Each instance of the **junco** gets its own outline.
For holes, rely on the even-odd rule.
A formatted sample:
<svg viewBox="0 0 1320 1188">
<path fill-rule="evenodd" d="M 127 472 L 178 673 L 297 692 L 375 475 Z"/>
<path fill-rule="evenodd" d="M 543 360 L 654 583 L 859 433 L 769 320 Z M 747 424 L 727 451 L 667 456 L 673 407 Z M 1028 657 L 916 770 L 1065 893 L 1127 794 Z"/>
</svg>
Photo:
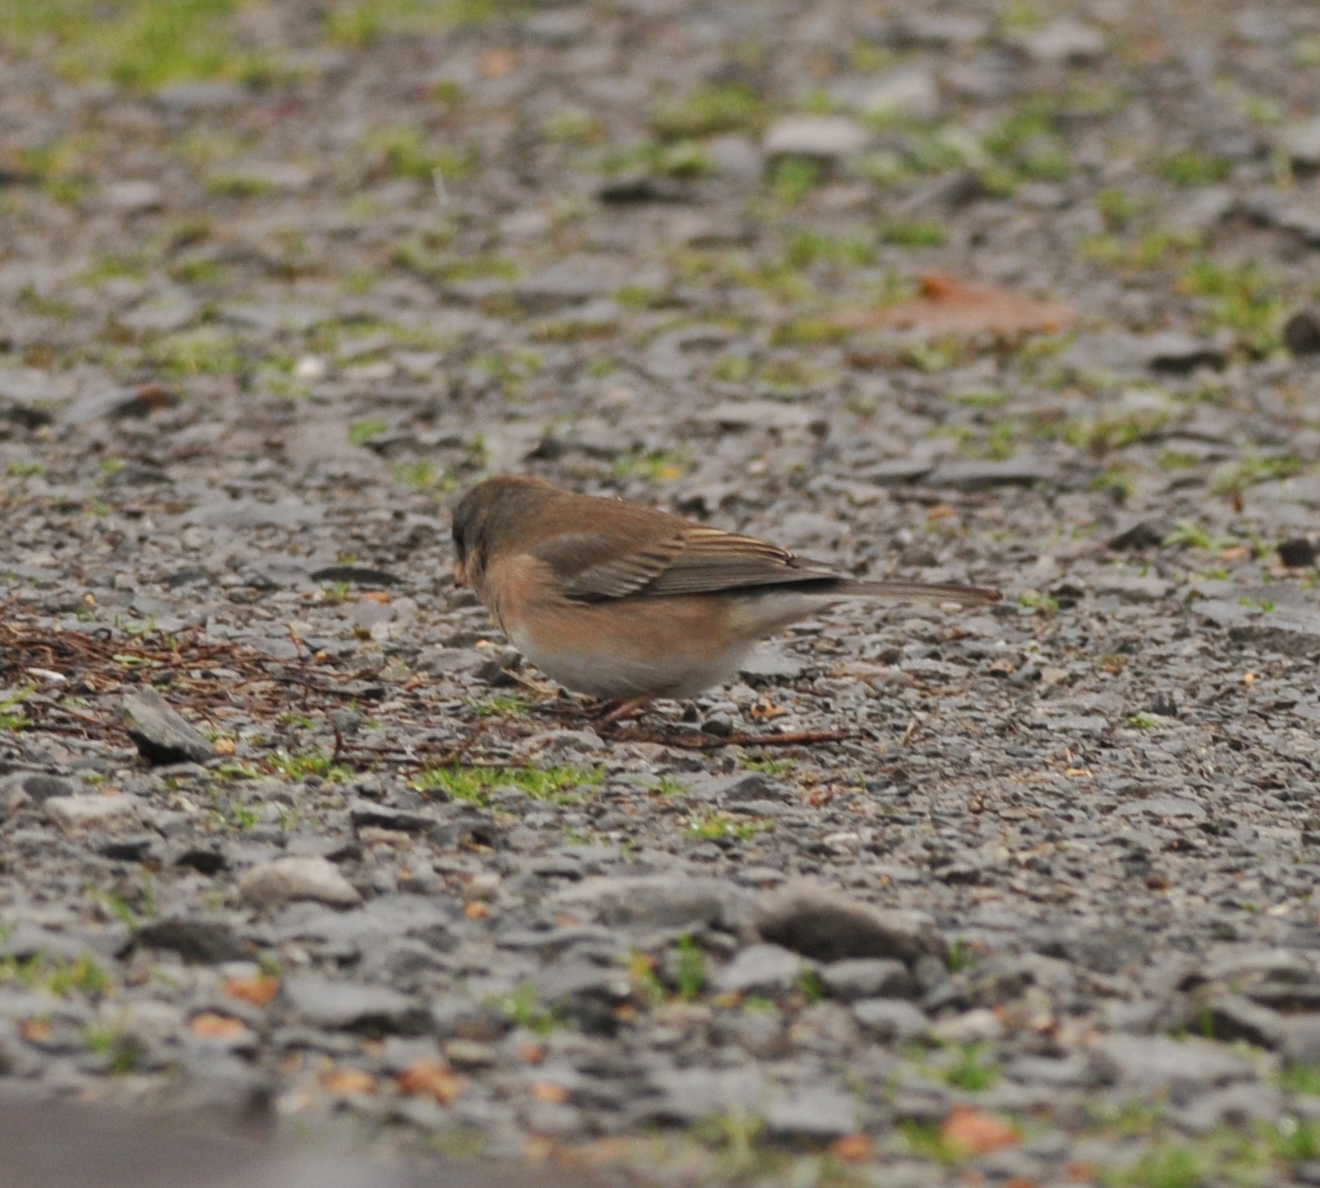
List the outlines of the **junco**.
<svg viewBox="0 0 1320 1188">
<path fill-rule="evenodd" d="M 456 581 L 470 586 L 515 646 L 542 671 L 568 688 L 616 703 L 609 718 L 621 717 L 653 698 L 689 698 L 736 672 L 758 640 L 848 597 L 916 598 L 983 606 L 1000 600 L 999 591 L 954 585 L 859 580 L 802 559 L 770 543 L 695 523 L 643 505 L 567 492 L 535 478 L 500 475 L 477 484 L 457 505 L 453 518 Z"/>
</svg>

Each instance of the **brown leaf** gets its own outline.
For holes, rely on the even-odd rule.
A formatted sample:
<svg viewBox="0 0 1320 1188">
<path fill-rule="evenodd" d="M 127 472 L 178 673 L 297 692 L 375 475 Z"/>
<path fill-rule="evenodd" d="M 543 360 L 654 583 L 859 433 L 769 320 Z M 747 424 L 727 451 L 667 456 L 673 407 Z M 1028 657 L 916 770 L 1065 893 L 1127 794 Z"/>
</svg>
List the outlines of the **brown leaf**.
<svg viewBox="0 0 1320 1188">
<path fill-rule="evenodd" d="M 834 1157 L 844 1162 L 859 1163 L 871 1161 L 875 1154 L 875 1144 L 871 1137 L 863 1133 L 856 1133 L 841 1137 L 832 1144 L 830 1152 Z"/>
<path fill-rule="evenodd" d="M 370 1074 L 360 1069 L 330 1069 L 320 1077 L 322 1086 L 333 1095 L 343 1097 L 374 1093 L 376 1088 L 375 1078 Z"/>
<path fill-rule="evenodd" d="M 453 1073 L 446 1065 L 435 1061 L 423 1060 L 411 1066 L 398 1076 L 398 1086 L 401 1092 L 410 1096 L 430 1096 L 442 1104 L 449 1105 L 467 1089 L 467 1081 Z"/>
<path fill-rule="evenodd" d="M 969 1155 L 980 1155 L 1020 1142 L 1020 1135 L 1016 1127 L 1003 1118 L 966 1106 L 959 1106 L 954 1109 L 943 1125 L 941 1135 L 946 1144 Z"/>
<path fill-rule="evenodd" d="M 482 77 L 487 78 L 497 78 L 504 77 L 514 72 L 516 68 L 516 58 L 510 50 L 500 48 L 483 53 L 479 61 L 479 70 Z"/>
<path fill-rule="evenodd" d="M 231 978 L 225 984 L 225 990 L 228 995 L 259 1006 L 267 1006 L 279 992 L 280 984 L 279 979 L 268 975 L 259 975 L 251 978 Z"/>
<path fill-rule="evenodd" d="M 857 328 L 882 326 L 917 330 L 934 335 L 972 335 L 986 333 L 1001 337 L 1014 337 L 1031 332 L 1057 332 L 1074 323 L 1075 315 L 1069 306 L 1024 297 L 999 289 L 967 284 L 944 274 L 930 274 L 922 278 L 920 293 L 913 298 L 879 310 L 849 317 L 843 324 Z"/>
<path fill-rule="evenodd" d="M 189 1021 L 189 1030 L 196 1036 L 206 1038 L 232 1038 L 246 1034 L 248 1029 L 242 1021 L 233 1017 L 205 1011 L 195 1016 Z"/>
<path fill-rule="evenodd" d="M 562 1103 L 568 1100 L 570 1094 L 568 1089 L 562 1085 L 549 1082 L 536 1082 L 531 1085 L 530 1090 L 532 1097 L 539 1101 L 554 1103 Z"/>
<path fill-rule="evenodd" d="M 490 915 L 490 909 L 488 905 L 479 901 L 474 900 L 467 903 L 464 908 L 464 912 L 467 917 L 474 920 L 482 920 L 487 919 Z"/>
<path fill-rule="evenodd" d="M 24 1039 L 30 1043 L 37 1044 L 46 1043 L 52 1038 L 53 1030 L 50 1023 L 44 1019 L 26 1019 L 21 1025 L 20 1030 Z"/>
</svg>

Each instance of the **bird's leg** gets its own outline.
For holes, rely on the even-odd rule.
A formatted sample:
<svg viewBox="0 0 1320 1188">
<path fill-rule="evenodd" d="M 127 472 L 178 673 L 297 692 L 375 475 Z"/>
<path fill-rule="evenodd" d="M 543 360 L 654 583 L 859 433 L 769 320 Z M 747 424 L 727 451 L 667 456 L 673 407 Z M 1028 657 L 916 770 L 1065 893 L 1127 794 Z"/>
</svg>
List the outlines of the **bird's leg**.
<svg viewBox="0 0 1320 1188">
<path fill-rule="evenodd" d="M 602 725 L 612 725 L 623 719 L 631 716 L 647 704 L 651 699 L 646 697 L 626 699 L 613 699 L 603 702 L 593 709 L 591 716 Z"/>
</svg>

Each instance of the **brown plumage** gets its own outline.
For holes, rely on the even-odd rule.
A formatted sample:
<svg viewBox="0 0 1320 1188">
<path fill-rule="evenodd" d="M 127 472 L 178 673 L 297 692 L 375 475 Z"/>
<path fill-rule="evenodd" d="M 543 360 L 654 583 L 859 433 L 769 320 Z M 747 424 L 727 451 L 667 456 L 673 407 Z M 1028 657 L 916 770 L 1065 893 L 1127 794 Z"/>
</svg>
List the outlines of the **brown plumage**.
<svg viewBox="0 0 1320 1188">
<path fill-rule="evenodd" d="M 982 606 L 1000 600 L 999 591 L 962 586 L 854 579 L 761 540 L 716 529 L 641 505 L 563 491 L 537 479 L 501 475 L 478 484 L 457 504 L 453 519 L 456 580 L 471 587 L 514 644 L 545 673 L 571 689 L 604 698 L 640 702 L 656 697 L 690 697 L 735 672 L 760 638 L 850 596 L 922 599 Z"/>
</svg>

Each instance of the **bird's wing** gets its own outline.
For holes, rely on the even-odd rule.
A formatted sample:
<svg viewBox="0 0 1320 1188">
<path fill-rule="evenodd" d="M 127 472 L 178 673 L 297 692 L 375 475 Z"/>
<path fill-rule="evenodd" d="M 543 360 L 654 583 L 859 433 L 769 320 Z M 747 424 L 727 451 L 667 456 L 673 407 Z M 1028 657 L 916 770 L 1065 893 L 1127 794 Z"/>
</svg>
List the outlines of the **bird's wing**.
<svg viewBox="0 0 1320 1188">
<path fill-rule="evenodd" d="M 565 596 L 578 601 L 599 601 L 634 596 L 660 596 L 707 593 L 744 587 L 835 578 L 831 571 L 809 565 L 783 549 L 749 537 L 702 527 L 685 527 L 663 536 L 640 541 L 605 533 L 560 534 L 532 548 L 532 554 L 550 566 L 563 585 Z"/>
</svg>

